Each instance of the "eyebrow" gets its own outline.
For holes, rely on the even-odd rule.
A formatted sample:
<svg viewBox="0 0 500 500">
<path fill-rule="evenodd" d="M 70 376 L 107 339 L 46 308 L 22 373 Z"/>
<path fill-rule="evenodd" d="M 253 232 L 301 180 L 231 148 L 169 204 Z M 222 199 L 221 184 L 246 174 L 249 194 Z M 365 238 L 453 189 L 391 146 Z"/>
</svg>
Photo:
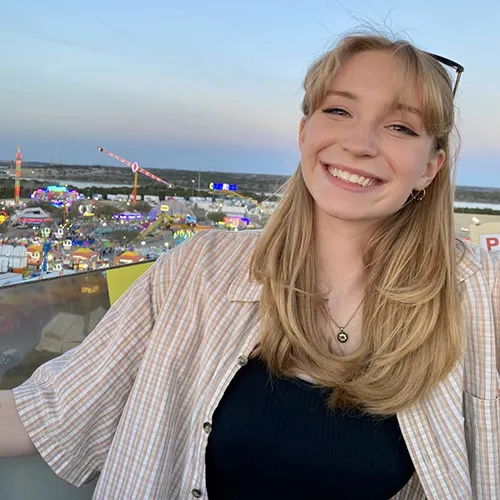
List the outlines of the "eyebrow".
<svg viewBox="0 0 500 500">
<path fill-rule="evenodd" d="M 397 103 L 395 106 L 396 109 L 413 113 L 420 117 L 421 117 L 422 114 L 420 110 L 418 109 L 402 103 Z"/>
<path fill-rule="evenodd" d="M 327 96 L 333 95 L 347 98 L 354 101 L 360 101 L 357 95 L 351 92 L 342 90 L 330 90 L 326 93 L 326 97 Z M 412 113 L 420 117 L 422 116 L 421 111 L 417 108 L 408 105 L 403 103 L 397 103 L 392 107 L 395 109 Z"/>
<path fill-rule="evenodd" d="M 326 96 L 333 95 L 344 97 L 356 101 L 358 101 L 358 97 L 354 94 L 352 92 L 339 90 L 329 90 L 326 95 Z"/>
</svg>

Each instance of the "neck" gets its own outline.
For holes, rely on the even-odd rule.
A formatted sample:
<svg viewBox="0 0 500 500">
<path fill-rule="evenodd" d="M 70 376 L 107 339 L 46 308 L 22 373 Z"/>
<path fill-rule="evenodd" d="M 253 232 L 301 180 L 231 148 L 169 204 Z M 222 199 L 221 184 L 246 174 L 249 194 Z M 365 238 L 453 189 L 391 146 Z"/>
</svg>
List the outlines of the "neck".
<svg viewBox="0 0 500 500">
<path fill-rule="evenodd" d="M 316 253 L 321 290 L 327 292 L 332 297 L 362 290 L 366 280 L 365 267 L 362 259 L 362 255 L 364 246 L 373 232 L 376 224 L 372 221 L 347 221 L 334 218 L 315 208 L 315 233 Z"/>
</svg>

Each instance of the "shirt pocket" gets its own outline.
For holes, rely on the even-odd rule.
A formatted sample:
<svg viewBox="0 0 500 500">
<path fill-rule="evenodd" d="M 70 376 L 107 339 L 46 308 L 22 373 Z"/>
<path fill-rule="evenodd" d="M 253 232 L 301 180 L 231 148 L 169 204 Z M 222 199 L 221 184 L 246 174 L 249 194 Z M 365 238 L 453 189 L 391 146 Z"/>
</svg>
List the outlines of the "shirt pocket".
<svg viewBox="0 0 500 500">
<path fill-rule="evenodd" d="M 486 433 L 490 436 L 498 436 L 500 424 L 500 403 L 499 397 L 492 399 L 482 399 L 475 396 L 464 390 L 464 408 L 465 424 L 466 428 L 473 431 L 478 434 Z"/>
</svg>

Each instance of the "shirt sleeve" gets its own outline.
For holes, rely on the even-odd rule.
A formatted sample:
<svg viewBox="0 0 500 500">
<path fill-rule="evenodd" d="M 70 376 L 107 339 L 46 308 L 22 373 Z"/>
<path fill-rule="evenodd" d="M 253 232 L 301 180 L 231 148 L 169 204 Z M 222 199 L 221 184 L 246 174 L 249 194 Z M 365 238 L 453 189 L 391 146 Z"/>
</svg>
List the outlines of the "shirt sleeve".
<svg viewBox="0 0 500 500">
<path fill-rule="evenodd" d="M 13 391 L 20 418 L 38 452 L 57 475 L 75 486 L 81 486 L 97 471 L 101 470 L 105 460 L 123 410 L 137 374 L 157 318 L 168 285 L 170 261 L 167 254 L 150 267 L 122 296 L 106 314 L 98 325 L 82 344 L 61 356 L 39 367 L 27 381 Z"/>
</svg>

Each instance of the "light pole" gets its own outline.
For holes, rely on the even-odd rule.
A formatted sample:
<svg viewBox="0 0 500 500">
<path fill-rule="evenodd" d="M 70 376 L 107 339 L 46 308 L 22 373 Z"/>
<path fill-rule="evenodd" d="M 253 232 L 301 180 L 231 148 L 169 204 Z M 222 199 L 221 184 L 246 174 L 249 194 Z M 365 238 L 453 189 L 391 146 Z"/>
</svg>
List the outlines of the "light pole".
<svg viewBox="0 0 500 500">
<path fill-rule="evenodd" d="M 192 197 L 194 197 L 194 185 L 195 181 L 196 180 L 192 179 Z"/>
</svg>

